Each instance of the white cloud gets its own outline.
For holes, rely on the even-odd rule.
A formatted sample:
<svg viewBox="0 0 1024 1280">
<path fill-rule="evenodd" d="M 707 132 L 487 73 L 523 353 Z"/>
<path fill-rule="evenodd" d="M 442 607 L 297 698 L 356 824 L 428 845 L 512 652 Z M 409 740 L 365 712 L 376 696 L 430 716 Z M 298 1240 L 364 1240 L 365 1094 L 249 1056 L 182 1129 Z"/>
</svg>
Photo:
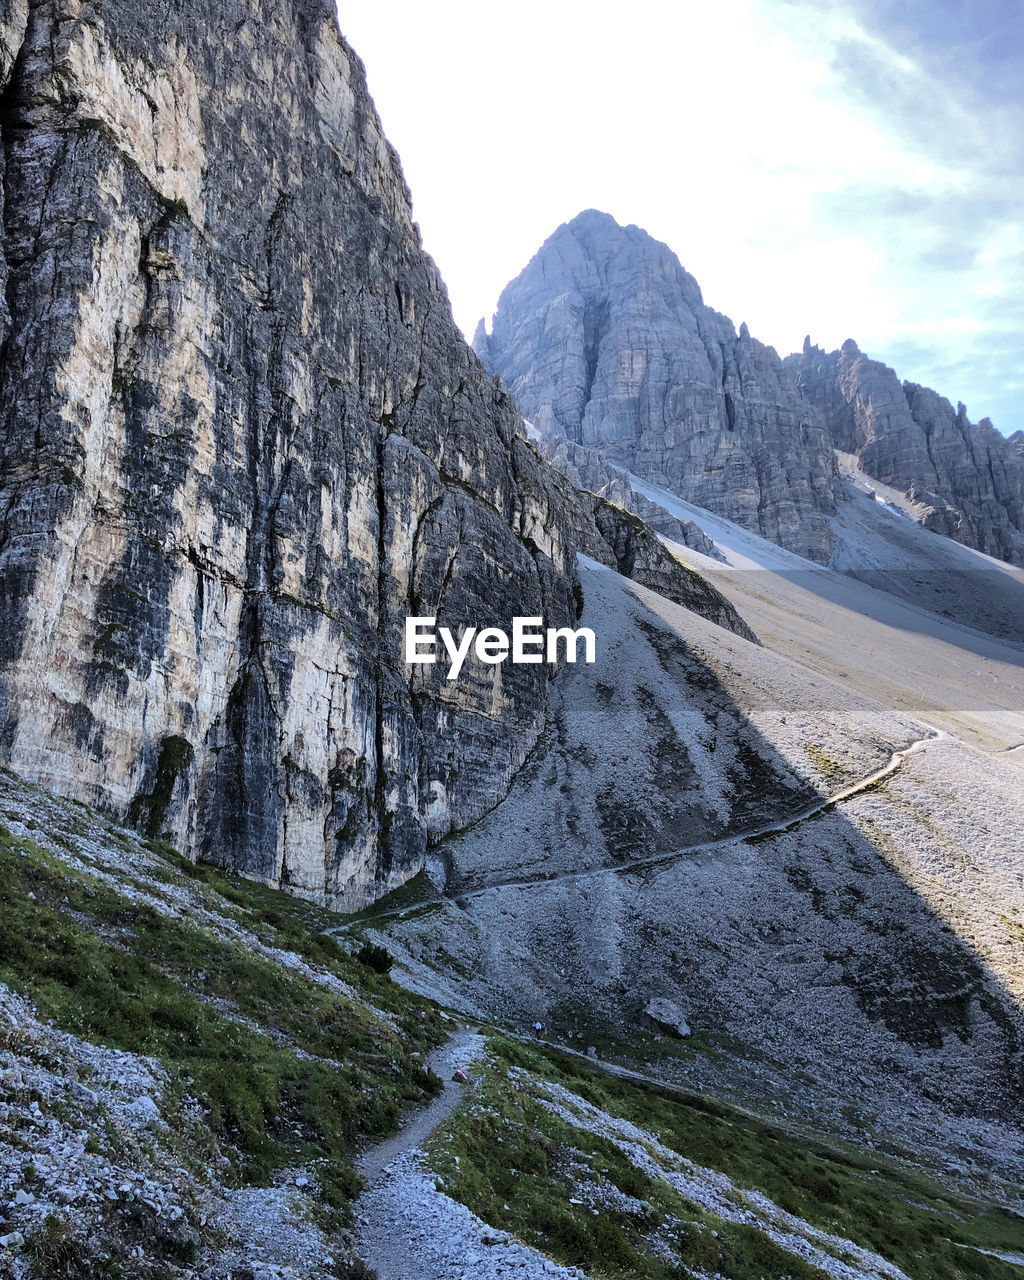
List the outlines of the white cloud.
<svg viewBox="0 0 1024 1280">
<path fill-rule="evenodd" d="M 340 1 L 341 26 L 361 55 L 386 129 L 402 156 L 424 238 L 447 281 L 458 321 L 466 331 L 494 308 L 499 291 L 557 226 L 587 206 L 601 208 L 669 243 L 701 284 L 708 302 L 784 352 L 797 347 L 806 331 L 830 347 L 851 336 L 906 377 L 926 381 L 1009 430 L 1024 423 L 1016 371 L 962 356 L 965 335 L 982 350 L 986 333 L 1021 333 L 1022 242 L 1016 216 L 1023 199 L 1017 136 L 1007 103 L 985 101 L 969 84 L 933 70 L 911 41 L 872 25 L 849 3 L 798 0 L 720 0 L 716 5 L 635 0 L 629 6 L 524 0 L 513 8 L 452 0 Z"/>
</svg>

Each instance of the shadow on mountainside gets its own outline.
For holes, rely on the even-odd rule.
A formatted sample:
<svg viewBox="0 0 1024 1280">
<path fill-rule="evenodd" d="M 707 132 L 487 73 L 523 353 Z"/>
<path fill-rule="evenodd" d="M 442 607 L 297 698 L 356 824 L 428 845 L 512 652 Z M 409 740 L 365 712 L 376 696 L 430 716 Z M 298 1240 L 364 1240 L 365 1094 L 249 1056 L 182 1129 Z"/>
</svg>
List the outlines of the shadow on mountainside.
<svg viewBox="0 0 1024 1280">
<path fill-rule="evenodd" d="M 607 572 L 585 574 L 587 613 L 607 646 L 594 667 L 567 668 L 558 678 L 549 731 L 503 803 L 473 828 L 443 845 L 451 880 L 444 901 L 390 922 L 389 943 L 414 973 L 426 964 L 444 997 L 489 1017 L 527 1026 L 538 1018 L 555 1034 L 622 1041 L 622 1025 L 635 1027 L 643 1053 L 662 1057 L 662 1067 L 733 1094 L 785 1100 L 862 1141 L 884 1143 L 886 1134 L 1009 1168 L 1022 1166 L 1019 1126 L 1022 1020 L 1019 995 L 909 883 L 916 870 L 967 881 L 986 873 L 985 860 L 941 830 L 930 830 L 927 813 L 902 817 L 902 848 L 885 836 L 885 822 L 900 810 L 883 781 L 865 791 L 861 825 L 821 801 L 872 774 L 929 729 L 729 635 Z M 674 1045 L 643 1038 L 644 1006 L 657 995 L 680 1003 L 695 1033 L 691 1041 Z M 1016 847 L 1008 831 L 1001 856 Z"/>
<path fill-rule="evenodd" d="M 1000 570 L 956 570 L 937 572 L 919 572 L 897 569 L 845 569 L 836 571 L 788 570 L 765 572 L 764 577 L 780 577 L 841 607 L 851 608 L 850 583 L 856 583 L 873 589 L 856 593 L 856 609 L 875 621 L 956 645 L 979 657 L 991 657 L 996 650 L 1001 660 L 1024 666 L 1024 584 Z"/>
</svg>

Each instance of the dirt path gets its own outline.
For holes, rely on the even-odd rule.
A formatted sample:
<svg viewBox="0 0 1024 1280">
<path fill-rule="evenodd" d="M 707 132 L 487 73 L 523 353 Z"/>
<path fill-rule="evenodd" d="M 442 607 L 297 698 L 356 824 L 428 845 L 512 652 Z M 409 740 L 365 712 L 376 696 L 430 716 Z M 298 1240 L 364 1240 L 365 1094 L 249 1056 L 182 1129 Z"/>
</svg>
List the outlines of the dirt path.
<svg viewBox="0 0 1024 1280">
<path fill-rule="evenodd" d="M 444 1090 L 426 1108 L 412 1116 L 395 1135 L 365 1152 L 357 1161 L 357 1168 L 371 1187 L 377 1183 L 385 1170 L 398 1156 L 414 1148 L 419 1148 L 472 1090 L 472 1086 L 453 1082 L 451 1076 L 456 1067 L 470 1065 L 484 1049 L 484 1039 L 478 1032 L 464 1027 L 456 1032 L 450 1040 L 429 1054 L 427 1064 L 444 1080 Z"/>
<path fill-rule="evenodd" d="M 607 874 L 628 875 L 640 870 L 668 864 L 676 860 L 724 847 L 738 841 L 785 832 L 874 787 L 896 773 L 906 759 L 951 736 L 945 731 L 930 727 L 929 734 L 894 752 L 887 764 L 856 782 L 787 817 L 759 827 L 740 830 L 718 839 L 660 853 L 618 865 L 603 865 L 578 871 L 566 871 L 546 877 L 538 876 L 511 877 L 456 891 L 447 891 L 409 906 L 397 907 L 364 918 L 360 923 L 372 925 L 377 921 L 400 917 L 431 902 L 466 900 L 509 887 L 525 888 L 568 881 L 579 881 Z M 343 925 L 326 931 L 330 933 L 346 932 L 349 926 Z M 1024 744 L 1020 744 L 1011 751 L 1024 749 Z"/>
<path fill-rule="evenodd" d="M 435 1177 L 425 1163 L 420 1148 L 465 1097 L 472 1095 L 472 1086 L 453 1083 L 449 1078 L 456 1067 L 469 1065 L 483 1053 L 485 1041 L 480 1033 L 464 1027 L 429 1057 L 430 1064 L 445 1080 L 445 1091 L 427 1108 L 412 1118 L 397 1135 L 367 1152 L 357 1164 L 370 1185 L 353 1206 L 357 1229 L 356 1252 L 381 1280 L 589 1280 L 581 1270 L 563 1267 L 503 1231 L 491 1227 L 462 1204 L 437 1189 Z"/>
<path fill-rule="evenodd" d="M 717 839 L 612 866 L 603 865 L 578 871 L 566 871 L 546 877 L 511 877 L 443 896 L 454 899 L 465 900 L 508 887 L 522 887 L 588 879 L 609 873 L 628 875 L 643 869 L 665 865 L 679 859 L 714 850 L 742 840 L 785 832 L 858 795 L 873 788 L 897 772 L 905 760 L 950 735 L 934 728 L 928 735 L 893 753 L 887 764 L 856 782 L 818 801 L 795 814 L 762 826 L 738 831 Z"/>
<path fill-rule="evenodd" d="M 740 830 L 723 837 L 615 865 L 603 865 L 576 871 L 567 871 L 547 876 L 508 877 L 460 890 L 449 890 L 406 906 L 392 908 L 363 918 L 360 923 L 372 926 L 378 921 L 400 917 L 431 902 L 462 901 L 507 888 L 523 888 L 569 881 L 580 881 L 606 874 L 628 875 L 637 871 L 669 864 L 674 861 L 727 846 L 735 842 L 785 832 L 874 787 L 896 773 L 907 759 L 952 736 L 943 730 L 929 726 L 929 734 L 892 753 L 888 763 L 856 782 L 791 815 L 762 826 Z M 326 930 L 329 934 L 348 931 L 348 924 Z M 1023 743 L 1006 750 L 1010 752 L 1024 750 Z"/>
</svg>

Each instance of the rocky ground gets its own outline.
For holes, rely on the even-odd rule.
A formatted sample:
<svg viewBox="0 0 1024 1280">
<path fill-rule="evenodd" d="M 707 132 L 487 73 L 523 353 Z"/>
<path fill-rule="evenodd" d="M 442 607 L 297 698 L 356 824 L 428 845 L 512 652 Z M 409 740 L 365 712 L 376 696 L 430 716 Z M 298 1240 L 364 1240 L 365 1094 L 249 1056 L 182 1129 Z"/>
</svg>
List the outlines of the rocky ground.
<svg viewBox="0 0 1024 1280">
<path fill-rule="evenodd" d="M 365 1154 L 359 1168 L 371 1185 L 355 1204 L 358 1252 L 382 1280 L 495 1280 L 499 1277 L 539 1280 L 543 1277 L 561 1277 L 565 1280 L 587 1280 L 580 1270 L 561 1267 L 536 1250 L 524 1246 L 510 1234 L 493 1228 L 458 1201 L 441 1192 L 422 1148 L 460 1105 L 472 1106 L 474 1085 L 451 1081 L 455 1069 L 470 1071 L 485 1052 L 484 1036 L 467 1029 L 456 1033 L 449 1042 L 431 1055 L 430 1064 L 446 1082 L 445 1093 L 389 1140 Z"/>
<path fill-rule="evenodd" d="M 14 1278 L 115 1275 L 141 1279 L 319 1280 L 353 1273 L 345 1207 L 361 1185 L 351 1159 L 360 1146 L 393 1127 L 404 1108 L 430 1099 L 441 1083 L 424 1068 L 424 1054 L 446 1035 L 441 1014 L 319 934 L 331 917 L 283 894 L 194 867 L 155 842 L 144 842 L 86 810 L 0 773 L 0 886 L 4 924 L 0 948 L 0 1274 Z"/>
<path fill-rule="evenodd" d="M 735 636 L 713 635 L 703 622 L 603 569 L 583 570 L 587 607 L 608 647 L 605 663 L 561 676 L 548 735 L 500 806 L 470 832 L 444 843 L 433 866 L 439 888 L 379 924 L 412 986 L 472 1012 L 525 1030 L 538 1018 L 570 1044 L 584 1040 L 650 1071 L 837 1134 L 870 1149 L 895 1150 L 911 1142 L 949 1176 L 1018 1180 L 1024 1172 L 1019 1116 L 1022 980 L 1019 959 L 1024 837 L 1014 752 L 983 753 L 963 736 L 965 703 L 979 690 L 968 725 L 1019 735 L 1019 650 L 975 633 L 981 662 L 955 643 L 964 629 L 897 633 L 900 603 L 874 591 L 896 614 L 847 626 L 849 615 L 772 564 L 753 573 L 721 569 L 717 580 L 739 601 L 760 598 L 761 618 L 805 639 L 827 624 L 842 638 L 827 674 L 801 662 L 798 645 L 757 648 Z M 642 1011 L 657 996 L 677 1001 L 694 1033 L 678 1048 L 651 1038 Z M 889 661 L 904 670 L 902 706 L 885 705 Z M 951 685 L 941 664 L 958 655 L 962 681 Z M 872 589 L 820 570 L 853 594 Z"/>
</svg>

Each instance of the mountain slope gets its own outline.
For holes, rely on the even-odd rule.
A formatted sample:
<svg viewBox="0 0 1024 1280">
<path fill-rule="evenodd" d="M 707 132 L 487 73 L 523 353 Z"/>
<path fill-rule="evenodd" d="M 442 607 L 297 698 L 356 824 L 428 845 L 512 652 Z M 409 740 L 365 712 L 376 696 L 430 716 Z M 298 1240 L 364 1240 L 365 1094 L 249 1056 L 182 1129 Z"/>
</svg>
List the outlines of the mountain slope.
<svg viewBox="0 0 1024 1280">
<path fill-rule="evenodd" d="M 857 567 L 839 563 L 839 571 L 822 569 L 647 482 L 634 481 L 647 496 L 680 519 L 692 519 L 713 542 L 714 557 L 680 546 L 677 553 L 702 570 L 751 621 L 766 648 L 900 710 L 950 731 L 986 751 L 1004 754 L 1024 741 L 1024 649 L 1021 638 L 1024 588 L 1021 572 L 929 532 L 894 512 L 863 492 L 862 472 L 851 470 L 857 481 L 836 518 L 837 559 L 849 554 Z"/>
<path fill-rule="evenodd" d="M 170 850 L 0 771 L 0 892 L 4 922 L 0 948 L 0 1186 L 4 1203 L 0 1231 L 0 1273 L 19 1279 L 110 1275 L 152 1280 L 201 1274 L 222 1279 L 284 1263 L 303 1276 L 347 1275 L 341 1231 L 360 1183 L 352 1158 L 366 1139 L 392 1131 L 404 1107 L 435 1095 L 441 1083 L 424 1069 L 424 1052 L 446 1037 L 439 1010 L 410 995 L 321 933 L 331 916 L 281 893 L 193 865 Z"/>
<path fill-rule="evenodd" d="M 0 1271 L 15 1280 L 121 1274 L 134 1280 L 283 1280 L 370 1280 L 369 1262 L 383 1280 L 491 1280 L 600 1275 L 610 1280 L 674 1280 L 710 1266 L 736 1280 L 783 1274 L 810 1280 L 1010 1280 L 1014 1270 L 996 1257 L 1021 1248 L 1021 1220 L 1003 1205 L 1007 1189 L 964 1168 L 951 1188 L 897 1156 L 833 1147 L 779 1114 L 768 1124 L 720 1100 L 665 1088 L 623 1069 L 482 1028 L 458 1030 L 441 1049 L 430 1049 L 458 1026 L 450 1016 L 376 971 L 388 959 L 364 945 L 372 919 L 343 919 L 280 892 L 188 862 L 86 810 L 0 772 L 0 857 L 5 928 L 0 939 L 0 1190 Z M 447 1077 L 456 1065 L 469 1068 L 472 1084 L 447 1086 L 423 1069 L 428 1062 Z M 400 1113 L 436 1099 L 393 1137 Z M 373 1180 L 363 1194 L 356 1167 Z"/>
<path fill-rule="evenodd" d="M 1022 826 L 1018 760 L 1002 748 L 1024 740 L 1024 661 L 1016 648 L 939 621 L 840 573 L 785 564 L 788 553 L 768 547 L 782 563 L 756 571 L 718 567 L 714 576 L 764 627 L 764 649 L 727 635 L 606 570 L 584 570 L 586 609 L 603 618 L 610 645 L 605 663 L 560 674 L 551 726 L 505 801 L 473 829 L 443 843 L 433 872 L 441 889 L 379 923 L 410 984 L 475 1012 L 523 1028 L 539 1018 L 554 1039 L 594 1043 L 646 1073 L 770 1108 L 858 1144 L 892 1151 L 914 1145 L 938 1166 L 987 1168 L 1015 1178 L 1024 1161 L 1020 1115 L 1023 976 L 1019 960 Z M 683 1043 L 651 1038 L 645 1009 L 655 997 L 675 1001 L 693 1032 Z M 892 613 L 870 617 L 871 598 Z M 736 528 L 753 556 L 757 539 Z"/>
<path fill-rule="evenodd" d="M 839 485 L 827 433 L 775 353 L 704 304 L 696 281 L 683 270 L 674 254 L 637 227 L 621 228 L 610 216 L 590 210 L 559 228 L 501 297 L 490 334 L 479 327 L 474 345 L 489 368 L 502 373 L 524 415 L 541 431 L 598 449 L 611 461 L 813 559 L 825 561 L 832 546 L 826 517 L 835 510 Z"/>
</svg>

